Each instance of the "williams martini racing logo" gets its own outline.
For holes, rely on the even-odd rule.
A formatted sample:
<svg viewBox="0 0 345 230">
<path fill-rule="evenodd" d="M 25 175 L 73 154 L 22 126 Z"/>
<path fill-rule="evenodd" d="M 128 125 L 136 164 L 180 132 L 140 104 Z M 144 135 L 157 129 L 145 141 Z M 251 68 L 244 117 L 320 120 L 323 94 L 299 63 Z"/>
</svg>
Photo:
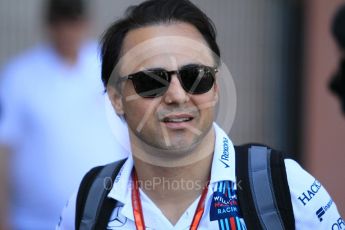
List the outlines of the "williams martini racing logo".
<svg viewBox="0 0 345 230">
<path fill-rule="evenodd" d="M 215 220 L 226 219 L 230 217 L 236 217 L 240 215 L 239 207 L 235 188 L 234 190 L 234 185 L 232 182 L 228 181 L 220 181 L 222 182 L 218 182 L 216 191 L 214 191 L 210 210 L 210 219 L 211 221 Z"/>
<path fill-rule="evenodd" d="M 239 213 L 238 202 L 236 198 L 228 197 L 223 194 L 220 192 L 215 192 L 213 196 L 213 201 L 212 199 L 210 218 L 211 221 L 215 220 L 224 219 L 231 217 L 239 216 Z"/>
<path fill-rule="evenodd" d="M 217 220 L 219 225 L 219 229 L 223 230 L 228 229 L 234 230 L 241 229 L 246 229 L 241 216 L 240 212 L 234 183 L 227 181 L 219 181 L 217 185 L 216 189 L 213 194 L 210 210 L 210 221 L 214 221 Z"/>
</svg>

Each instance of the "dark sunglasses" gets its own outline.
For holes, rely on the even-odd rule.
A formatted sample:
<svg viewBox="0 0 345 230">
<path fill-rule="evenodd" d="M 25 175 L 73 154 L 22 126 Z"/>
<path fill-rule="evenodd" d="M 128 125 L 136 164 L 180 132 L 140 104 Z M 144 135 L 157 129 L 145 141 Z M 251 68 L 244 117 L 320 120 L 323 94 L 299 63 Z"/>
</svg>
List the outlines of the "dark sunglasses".
<svg viewBox="0 0 345 230">
<path fill-rule="evenodd" d="M 129 75 L 124 77 L 119 78 L 119 81 L 132 80 L 136 93 L 142 97 L 147 98 L 153 98 L 161 96 L 166 92 L 172 79 L 172 75 L 176 74 L 179 80 L 181 85 L 186 92 L 192 94 L 202 94 L 208 92 L 213 86 L 215 79 L 215 75 L 218 71 L 218 69 L 214 67 L 207 66 L 194 64 L 191 64 L 180 67 L 178 70 L 168 71 L 162 68 L 157 68 L 140 71 Z"/>
</svg>

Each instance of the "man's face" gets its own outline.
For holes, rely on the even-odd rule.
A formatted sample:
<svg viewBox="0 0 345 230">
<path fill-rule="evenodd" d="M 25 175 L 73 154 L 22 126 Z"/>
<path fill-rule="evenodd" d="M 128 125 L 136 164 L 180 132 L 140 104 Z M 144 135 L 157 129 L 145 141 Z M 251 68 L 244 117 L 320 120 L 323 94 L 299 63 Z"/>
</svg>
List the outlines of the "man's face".
<svg viewBox="0 0 345 230">
<path fill-rule="evenodd" d="M 68 55 L 77 53 L 80 47 L 83 42 L 87 37 L 89 25 L 87 20 L 83 18 L 72 20 L 63 20 L 55 22 L 48 27 L 48 31 L 49 33 L 50 39 L 56 48 L 61 52 Z"/>
<path fill-rule="evenodd" d="M 128 124 L 132 141 L 133 143 L 133 138 L 139 140 L 152 147 L 164 150 L 177 150 L 181 152 L 189 151 L 203 141 L 207 141 L 205 137 L 210 132 L 214 118 L 214 110 L 218 95 L 218 85 L 215 83 L 210 90 L 205 93 L 196 95 L 187 93 L 182 87 L 180 82 L 175 74 L 173 74 L 170 84 L 166 92 L 161 96 L 154 98 L 144 98 L 139 96 L 136 92 L 131 80 L 124 81 L 122 85 L 120 95 L 117 94 L 113 86 L 108 86 L 108 92 L 114 106 L 118 114 L 123 114 Z M 121 77 L 143 70 L 155 68 L 160 68 L 170 71 L 177 70 L 186 65 L 195 64 L 215 67 L 215 62 L 206 42 L 196 28 L 189 24 L 183 23 L 176 23 L 172 24 L 153 25 L 133 30 L 126 35 L 122 49 L 122 58 L 118 67 L 118 72 Z"/>
</svg>

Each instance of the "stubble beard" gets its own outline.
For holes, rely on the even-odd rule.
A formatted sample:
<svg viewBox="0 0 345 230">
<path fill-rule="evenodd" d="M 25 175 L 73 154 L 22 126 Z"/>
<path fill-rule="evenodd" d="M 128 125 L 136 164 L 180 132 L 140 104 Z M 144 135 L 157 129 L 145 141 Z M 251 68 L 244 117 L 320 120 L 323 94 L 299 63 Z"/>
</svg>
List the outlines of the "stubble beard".
<svg viewBox="0 0 345 230">
<path fill-rule="evenodd" d="M 212 125 L 211 121 L 204 131 L 203 129 L 200 135 L 192 133 L 193 137 L 191 143 L 183 143 L 187 139 L 181 134 L 180 140 L 176 140 L 169 146 L 165 143 L 161 130 L 158 135 L 150 135 L 143 133 L 143 129 L 140 133 L 135 130 L 130 131 L 136 140 L 132 142 L 132 146 L 133 154 L 140 158 L 145 158 L 145 154 L 149 160 L 154 158 L 163 160 L 171 160 L 171 162 L 182 160 L 190 158 L 196 158 L 191 155 L 196 154 L 196 151 L 199 151 L 198 147 L 202 146 L 202 142 L 206 141 L 206 136 L 211 133 Z M 204 158 L 201 155 L 200 158 Z M 199 156 L 195 157 L 198 158 Z"/>
</svg>

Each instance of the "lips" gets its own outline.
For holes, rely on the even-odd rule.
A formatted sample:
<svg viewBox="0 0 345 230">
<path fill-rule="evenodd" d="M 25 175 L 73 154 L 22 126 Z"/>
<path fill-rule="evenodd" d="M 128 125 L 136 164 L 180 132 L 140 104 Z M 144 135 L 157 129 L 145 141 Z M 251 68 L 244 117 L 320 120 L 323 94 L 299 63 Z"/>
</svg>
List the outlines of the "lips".
<svg viewBox="0 0 345 230">
<path fill-rule="evenodd" d="M 163 121 L 164 122 L 174 122 L 172 123 L 186 122 L 190 121 L 194 118 L 190 117 L 182 117 L 178 118 L 170 117 L 166 117 L 168 118 L 164 118 Z"/>
<path fill-rule="evenodd" d="M 171 115 L 167 115 L 162 118 L 161 121 L 162 122 L 169 128 L 176 129 L 186 128 L 186 125 L 188 125 L 188 122 L 192 121 L 194 118 L 192 115 L 188 114 L 169 114 Z"/>
</svg>

